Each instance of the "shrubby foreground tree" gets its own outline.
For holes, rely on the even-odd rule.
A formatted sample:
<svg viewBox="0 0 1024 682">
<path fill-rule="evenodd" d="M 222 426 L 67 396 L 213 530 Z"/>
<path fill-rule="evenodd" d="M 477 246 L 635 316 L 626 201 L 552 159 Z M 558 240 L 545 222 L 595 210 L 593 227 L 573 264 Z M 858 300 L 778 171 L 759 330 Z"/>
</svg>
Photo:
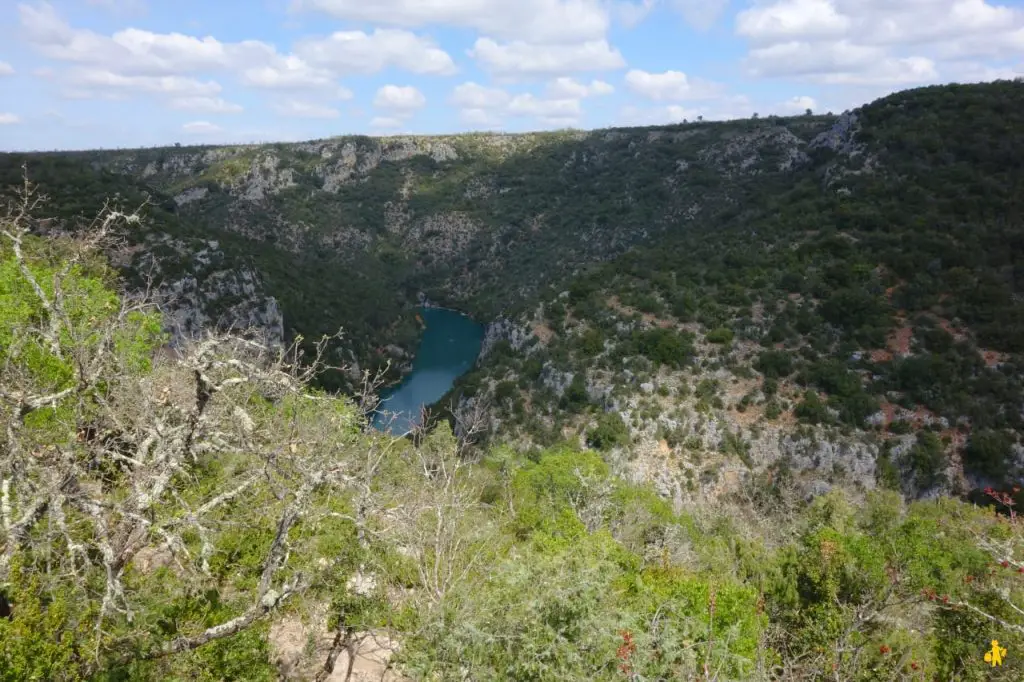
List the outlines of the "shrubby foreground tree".
<svg viewBox="0 0 1024 682">
<path fill-rule="evenodd" d="M 302 359 L 296 348 L 272 349 L 255 340 L 213 335 L 173 350 L 166 346 L 158 312 L 142 296 L 118 297 L 97 254 L 122 228 L 138 225 L 139 215 L 108 207 L 81 237 L 45 242 L 31 237 L 32 214 L 42 201 L 28 182 L 0 222 L 0 517 L 0 593 L 11 617 L 0 621 L 0 677 L 7 679 L 76 679 L 114 670 L 138 671 L 139 665 L 223 641 L 260 626 L 264 618 L 309 589 L 324 590 L 351 573 L 351 562 L 365 510 L 349 508 L 383 454 L 372 439 L 361 438 L 359 412 L 346 401 L 313 394 L 306 388 L 320 358 Z M 234 665 L 267 664 L 266 645 L 255 638 L 235 654 Z"/>
</svg>

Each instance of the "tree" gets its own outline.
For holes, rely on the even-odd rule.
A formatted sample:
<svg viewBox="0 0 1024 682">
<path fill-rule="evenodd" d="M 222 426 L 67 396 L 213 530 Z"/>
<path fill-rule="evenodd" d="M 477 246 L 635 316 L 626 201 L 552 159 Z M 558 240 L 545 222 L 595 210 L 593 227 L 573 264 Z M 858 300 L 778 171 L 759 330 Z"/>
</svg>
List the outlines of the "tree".
<svg viewBox="0 0 1024 682">
<path fill-rule="evenodd" d="M 56 676 L 58 670 L 23 669 L 24 661 L 50 656 L 63 677 L 71 678 L 173 657 L 247 632 L 295 596 L 330 583 L 351 570 L 346 551 L 320 566 L 312 561 L 321 540 L 299 530 L 309 524 L 333 527 L 339 541 L 355 540 L 359 514 L 343 518 L 322 495 L 324 487 L 359 493 L 359 455 L 370 449 L 356 448 L 360 419 L 355 405 L 307 393 L 308 382 L 320 366 L 319 356 L 303 361 L 297 346 L 274 350 L 255 340 L 212 334 L 176 350 L 165 347 L 158 314 L 142 296 L 118 296 L 109 287 L 110 276 L 96 258 L 98 248 L 110 245 L 118 228 L 139 226 L 141 216 L 108 206 L 81 238 L 45 244 L 29 235 L 33 212 L 42 199 L 26 181 L 15 204 L 0 221 L 0 295 L 3 329 L 0 343 L 0 589 L 10 607 L 10 622 L 0 623 L 0 668 L 22 676 Z M 45 604 L 31 595 L 47 595 Z"/>
</svg>

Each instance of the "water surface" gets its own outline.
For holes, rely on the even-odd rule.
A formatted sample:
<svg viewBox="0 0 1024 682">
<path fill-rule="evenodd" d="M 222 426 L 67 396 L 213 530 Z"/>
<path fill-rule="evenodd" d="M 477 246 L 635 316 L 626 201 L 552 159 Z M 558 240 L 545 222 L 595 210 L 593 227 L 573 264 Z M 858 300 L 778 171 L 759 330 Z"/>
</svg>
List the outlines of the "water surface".
<svg viewBox="0 0 1024 682">
<path fill-rule="evenodd" d="M 435 403 L 450 389 L 457 378 L 472 368 L 480 350 L 484 331 L 483 326 L 464 315 L 452 310 L 437 308 L 422 308 L 419 313 L 426 325 L 413 362 L 412 371 L 400 384 L 385 391 L 382 395 L 382 402 L 373 420 L 375 427 L 402 435 L 419 423 L 421 408 Z"/>
</svg>

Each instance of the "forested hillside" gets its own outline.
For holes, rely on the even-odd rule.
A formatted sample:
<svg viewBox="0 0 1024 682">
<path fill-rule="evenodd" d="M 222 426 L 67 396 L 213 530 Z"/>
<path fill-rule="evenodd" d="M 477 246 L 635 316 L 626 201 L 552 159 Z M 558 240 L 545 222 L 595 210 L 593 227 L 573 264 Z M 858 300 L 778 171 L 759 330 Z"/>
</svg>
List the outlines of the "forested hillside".
<svg viewBox="0 0 1024 682">
<path fill-rule="evenodd" d="M 10 201 L 0 226 L 0 679 L 759 680 L 1019 680 L 1024 672 L 1024 531 L 1016 514 L 1024 472 L 1024 212 L 1024 82 L 926 88 L 898 93 L 843 114 L 585 132 L 416 138 L 340 138 L 295 144 L 0 155 L 0 180 Z M 488 325 L 480 360 L 438 406 L 429 426 L 399 439 L 370 427 L 375 369 L 406 364 L 418 332 L 414 307 L 424 300 L 455 306 Z"/>
<path fill-rule="evenodd" d="M 862 485 L 883 484 L 916 494 L 932 490 L 965 492 L 989 483 L 1019 479 L 1024 452 L 1018 444 L 1022 426 L 1022 235 L 1024 84 L 1007 82 L 983 86 L 937 87 L 897 94 L 843 116 L 832 131 L 809 144 L 810 163 L 783 179 L 760 178 L 746 184 L 742 200 L 716 214 L 706 229 L 678 230 L 582 274 L 509 324 L 517 350 L 506 343 L 463 384 L 463 395 L 485 394 L 497 406 L 505 433 L 517 428 L 525 441 L 550 442 L 565 430 L 612 423 L 624 439 L 661 441 L 661 450 L 690 459 L 711 448 L 745 459 L 738 468 L 804 458 L 806 447 L 788 446 L 780 440 L 823 440 L 858 451 L 858 456 L 825 457 Z M 822 475 L 820 453 L 800 465 Z M 687 478 L 707 472 L 697 466 L 684 468 Z"/>
</svg>

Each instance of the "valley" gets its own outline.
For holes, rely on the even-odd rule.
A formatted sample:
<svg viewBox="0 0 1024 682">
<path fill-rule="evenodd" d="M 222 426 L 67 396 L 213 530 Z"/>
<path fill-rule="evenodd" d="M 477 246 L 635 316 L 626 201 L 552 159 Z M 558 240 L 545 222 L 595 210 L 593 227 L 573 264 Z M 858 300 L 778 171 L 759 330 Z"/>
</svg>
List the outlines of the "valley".
<svg viewBox="0 0 1024 682">
<path fill-rule="evenodd" d="M 328 679 L 335 661 L 369 649 L 382 679 L 1011 680 L 1024 672 L 1024 535 L 1017 516 L 1024 480 L 1024 82 L 1019 80 L 904 90 L 843 113 L 549 133 L 327 138 L 296 143 L 0 154 L 0 188 L 35 187 L 47 197 L 29 212 L 11 190 L 0 255 L 0 403 L 4 408 L 0 607 L 0 664 L 47 680 L 60 662 L 71 679 L 206 679 Z M 993 638 L 1007 646 L 1006 667 L 993 672 L 980 663 Z M 369 411 L 363 387 L 378 390 Z"/>
</svg>

